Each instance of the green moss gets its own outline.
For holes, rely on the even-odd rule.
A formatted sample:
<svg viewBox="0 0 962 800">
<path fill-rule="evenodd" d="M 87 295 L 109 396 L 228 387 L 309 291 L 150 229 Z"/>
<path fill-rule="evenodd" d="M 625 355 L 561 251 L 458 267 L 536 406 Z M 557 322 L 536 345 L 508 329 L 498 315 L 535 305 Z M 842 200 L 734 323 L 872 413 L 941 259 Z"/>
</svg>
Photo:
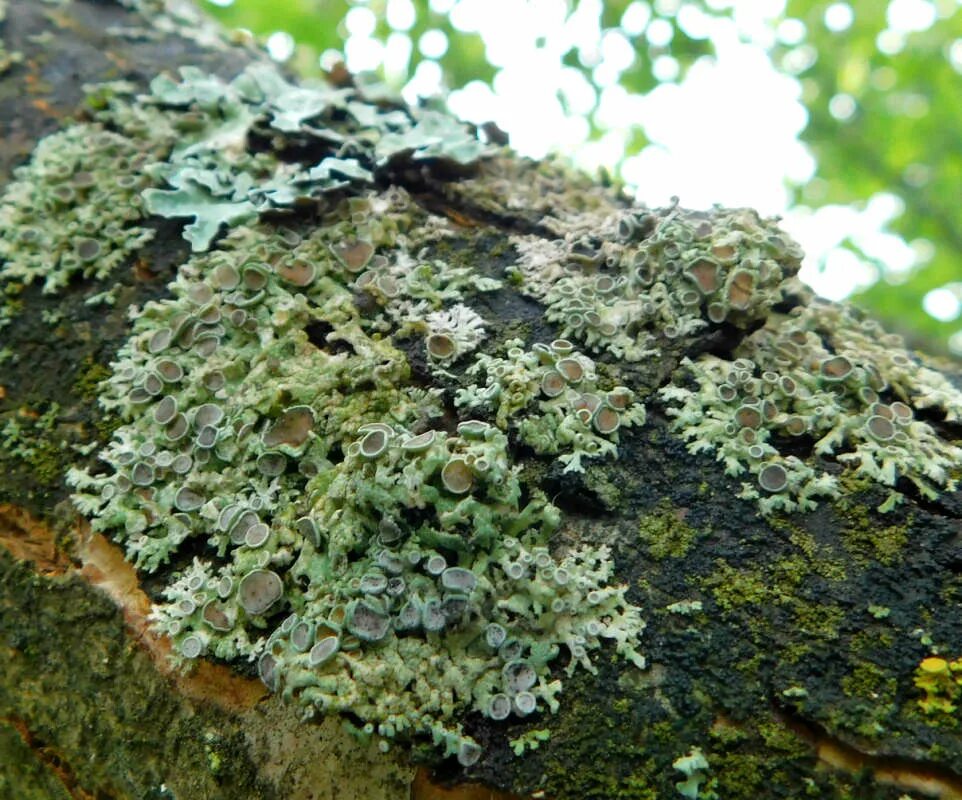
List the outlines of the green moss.
<svg viewBox="0 0 962 800">
<path fill-rule="evenodd" d="M 795 799 L 803 797 L 824 798 L 837 797 L 829 788 L 832 779 L 821 775 L 816 781 L 807 776 L 816 757 L 812 746 L 775 718 L 767 710 L 759 709 L 758 713 L 742 724 L 714 726 L 712 730 L 711 747 L 707 752 L 712 774 L 717 781 L 717 794 L 726 800 L 751 800 L 756 797 Z"/>
<path fill-rule="evenodd" d="M 589 702 L 580 688 L 572 692 L 577 695 L 563 718 L 552 724 L 552 736 L 545 757 L 539 761 L 545 795 L 560 800 L 649 800 L 659 797 L 656 762 L 645 753 L 650 751 L 647 743 L 672 738 L 671 725 L 659 723 L 643 728 L 631 726 L 632 717 L 613 712 L 611 705 L 600 696 Z M 572 768 L 572 765 L 592 765 L 590 769 Z"/>
<path fill-rule="evenodd" d="M 359 749 L 333 718 L 317 722 L 305 738 L 300 721 L 275 698 L 259 703 L 252 711 L 224 711 L 214 703 L 192 703 L 172 688 L 169 676 L 158 671 L 143 647 L 132 642 L 121 612 L 105 594 L 77 576 L 40 578 L 29 564 L 17 563 L 0 547 L 0 647 L 4 668 L 0 673 L 0 718 L 17 718 L 35 741 L 76 782 L 71 797 L 136 798 L 259 798 L 270 800 L 315 794 L 318 786 L 349 784 L 359 798 L 393 800 L 408 791 L 412 770 L 399 767 L 374 749 Z M 0 724 L 0 797 L 33 798 L 26 790 L 39 790 L 48 784 L 31 766 L 32 755 L 7 760 L 11 741 L 7 726 Z M 4 781 L 17 778 L 17 769 L 25 770 L 29 780 L 15 793 L 4 792 Z M 37 800 L 60 800 L 60 793 L 36 794 Z M 30 609 L 29 624 L 24 624 L 24 609 Z"/>
<path fill-rule="evenodd" d="M 26 475 L 27 480 L 37 492 L 56 486 L 61 481 L 68 459 L 65 452 L 66 443 L 62 437 L 58 424 L 60 406 L 54 402 L 45 409 L 22 408 L 0 417 L 4 424 L 0 429 L 0 462 L 5 462 L 6 471 Z"/>
<path fill-rule="evenodd" d="M 595 464 L 585 472 L 585 485 L 609 511 L 616 511 L 622 508 L 624 496 L 624 483 L 621 471 L 617 465 L 613 466 Z"/>
<path fill-rule="evenodd" d="M 896 564 L 903 554 L 908 540 L 908 532 L 912 524 L 912 515 L 901 524 L 882 526 L 867 506 L 853 498 L 841 501 L 836 504 L 846 522 L 841 531 L 841 540 L 846 550 L 863 563 L 877 562 L 885 566 Z"/>
<path fill-rule="evenodd" d="M 656 559 L 663 560 L 668 558 L 679 559 L 686 556 L 699 537 L 708 535 L 708 532 L 699 532 L 685 522 L 684 513 L 673 506 L 668 498 L 663 498 L 653 510 L 641 516 L 638 523 L 638 537 L 650 556 Z"/>
<path fill-rule="evenodd" d="M 893 716 L 897 711 L 896 702 L 898 687 L 898 680 L 883 668 L 869 660 L 865 659 L 856 662 L 848 675 L 842 679 L 841 686 L 847 697 L 860 701 L 859 718 L 856 729 L 859 735 L 871 739 L 880 739 L 888 732 Z"/>
<path fill-rule="evenodd" d="M 720 559 L 715 562 L 716 566 L 714 573 L 700 581 L 702 589 L 713 596 L 718 607 L 724 611 L 729 611 L 749 605 L 767 605 L 780 601 L 783 596 L 765 575 L 753 570 L 741 570 Z"/>
<path fill-rule="evenodd" d="M 812 756 L 813 750 L 811 745 L 785 725 L 772 719 L 768 719 L 758 723 L 758 734 L 767 747 L 779 754 L 792 758 L 807 758 Z"/>
<path fill-rule="evenodd" d="M 23 739 L 20 733 L 14 727 L 0 722 L 0 763 L 3 767 L 0 771 L 0 797 L 21 800 L 71 800 L 71 794 L 51 768 L 38 759 L 36 753 Z"/>
<path fill-rule="evenodd" d="M 822 603 L 812 600 L 810 601 L 801 601 L 793 603 L 794 620 L 802 636 L 816 638 L 822 642 L 830 642 L 838 639 L 840 626 L 845 619 L 845 611 L 840 607 L 831 603 Z"/>
<path fill-rule="evenodd" d="M 140 648 L 129 646 L 121 613 L 108 598 L 77 578 L 48 580 L 37 577 L 28 566 L 15 564 L 0 547 L 0 640 L 5 666 L 0 677 L 0 716 L 16 714 L 34 737 L 53 748 L 73 770 L 80 787 L 97 796 L 100 790 L 113 796 L 140 797 L 167 780 L 180 796 L 243 796 L 248 789 L 269 798 L 278 797 L 271 786 L 253 783 L 249 758 L 237 758 L 219 777 L 219 784 L 210 779 L 203 748 L 181 747 L 180 742 L 202 740 L 204 728 L 219 730 L 243 754 L 244 746 L 238 738 L 238 722 L 210 708 L 178 708 L 165 682 Z M 8 612 L 23 607 L 33 608 L 33 622 L 29 627 L 18 624 L 18 615 Z M 110 685 L 110 702 L 105 704 L 102 694 L 106 685 Z M 159 716 L 167 721 L 161 728 L 150 722 Z M 63 686 L 72 687 L 68 695 L 62 691 Z"/>
<path fill-rule="evenodd" d="M 108 367 L 96 361 L 94 355 L 87 355 L 79 365 L 73 385 L 73 392 L 79 397 L 88 402 L 96 401 L 102 383 L 110 376 L 111 372 Z"/>
</svg>

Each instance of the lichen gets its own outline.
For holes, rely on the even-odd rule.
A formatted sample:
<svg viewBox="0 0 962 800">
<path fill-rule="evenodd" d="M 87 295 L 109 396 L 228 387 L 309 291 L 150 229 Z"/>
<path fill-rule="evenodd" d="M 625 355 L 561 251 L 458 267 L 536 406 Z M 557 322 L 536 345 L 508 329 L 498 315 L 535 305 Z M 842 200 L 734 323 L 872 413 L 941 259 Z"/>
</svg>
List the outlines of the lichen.
<svg viewBox="0 0 962 800">
<path fill-rule="evenodd" d="M 658 355 L 667 340 L 687 341 L 713 324 L 727 323 L 743 329 L 764 316 L 782 298 L 785 280 L 797 273 L 802 251 L 771 222 L 746 209 L 689 212 L 675 205 L 662 210 L 634 209 L 574 228 L 563 238 L 548 240 L 533 236 L 512 238 L 520 256 L 518 265 L 522 289 L 545 304 L 547 318 L 556 323 L 565 336 L 584 343 L 595 352 L 607 352 L 622 360 L 635 361 Z"/>
<path fill-rule="evenodd" d="M 0 198 L 0 278 L 8 287 L 42 281 L 44 292 L 58 292 L 74 275 L 102 279 L 152 238 L 153 232 L 141 225 L 143 203 L 140 193 L 151 181 L 139 172 L 153 157 L 151 144 L 133 141 L 94 124 L 77 124 L 45 138 L 38 145 L 29 164 L 17 169 Z"/>
<path fill-rule="evenodd" d="M 675 760 L 672 765 L 674 769 L 682 773 L 684 779 L 676 783 L 675 787 L 678 793 L 689 800 L 718 800 L 718 795 L 714 790 L 715 782 L 709 779 L 709 763 L 701 749 L 696 746 L 687 754 Z"/>
<path fill-rule="evenodd" d="M 170 576 L 153 616 L 157 627 L 173 638 L 181 658 L 255 659 L 265 684 L 304 705 L 306 714 L 345 710 L 363 721 L 358 733 L 390 738 L 423 734 L 467 765 L 481 753 L 457 719 L 475 708 L 494 721 L 556 709 L 561 683 L 549 670 L 564 651 L 568 672 L 579 666 L 593 671 L 589 653 L 609 639 L 621 655 L 642 667 L 637 645 L 644 622 L 612 578 L 608 548 L 585 545 L 552 554 L 549 536 L 559 527 L 559 512 L 533 487 L 522 487 L 503 432 L 484 421 L 465 419 L 453 433 L 442 426 L 442 393 L 411 384 L 407 361 L 384 334 L 406 327 L 412 299 L 376 296 L 359 308 L 358 272 L 372 264 L 389 275 L 393 263 L 410 263 L 405 226 L 418 214 L 402 190 L 352 199 L 328 211 L 325 224 L 303 235 L 290 229 L 236 227 L 216 250 L 190 258 L 170 287 L 171 299 L 150 303 L 135 314 L 133 335 L 120 352 L 100 402 L 125 421 L 101 456 L 108 472 L 72 471 L 77 507 L 93 518 L 93 526 L 119 538 L 138 567 Z M 461 298 L 459 272 L 434 263 L 427 272 L 415 268 L 407 282 L 430 308 L 432 287 L 446 287 L 436 302 Z M 363 258 L 344 252 L 343 242 L 364 243 Z M 203 555 L 186 564 L 181 553 L 201 547 Z M 381 309 L 401 302 L 405 312 L 387 316 Z"/>
<path fill-rule="evenodd" d="M 877 323 L 862 316 L 853 307 L 813 300 L 785 315 L 776 315 L 735 349 L 732 360 L 710 355 L 683 362 L 683 371 L 695 381 L 694 389 L 675 383 L 660 392 L 691 452 L 712 451 L 730 476 L 752 473 L 755 481 L 743 483 L 740 497 L 757 500 L 763 513 L 815 509 L 818 497 L 838 497 L 838 478 L 825 467 L 828 458 L 851 468 L 856 475 L 890 488 L 889 498 L 879 509 L 888 511 L 902 496 L 895 485 L 901 480 L 911 484 L 924 498 L 934 499 L 940 489 L 951 491 L 962 450 L 917 414 L 937 410 L 948 423 L 957 420 L 962 409 L 962 393 L 943 375 L 927 367 L 907 351 L 900 336 L 885 333 Z M 811 456 L 804 461 L 789 444 L 794 438 Z"/>
<path fill-rule="evenodd" d="M 388 175 L 397 162 L 447 163 L 465 168 L 492 151 L 457 121 L 435 111 L 380 107 L 364 101 L 363 95 L 352 87 L 338 88 L 322 83 L 293 86 L 270 64 L 253 64 L 229 83 L 194 67 L 181 67 L 179 82 L 163 74 L 152 81 L 151 92 L 134 105 L 113 103 L 101 116 L 135 134 L 149 124 L 151 132 L 176 130 L 178 135 L 168 158 L 147 170 L 162 188 L 150 188 L 143 192 L 147 210 L 165 217 L 194 219 L 183 231 L 195 252 L 206 251 L 223 226 L 238 225 L 270 211 L 283 212 L 351 186 L 367 186 Z M 297 147 L 305 151 L 333 146 L 334 152 L 313 162 L 297 163 L 281 157 L 283 148 Z M 250 152 L 249 141 L 260 138 L 274 147 L 255 153 Z"/>
<path fill-rule="evenodd" d="M 565 471 L 584 471 L 583 459 L 617 455 L 618 428 L 645 424 L 645 410 L 632 391 L 624 386 L 603 387 L 591 359 L 577 352 L 569 341 L 558 339 L 549 344 L 537 343 L 526 352 L 520 339 L 506 341 L 506 358 L 481 353 L 467 371 L 474 380 L 484 376 L 484 386 L 474 384 L 458 392 L 455 399 L 457 405 L 471 410 L 484 409 L 494 412 L 495 423 L 502 429 L 516 428 L 521 441 L 542 454 L 558 454 Z"/>
<path fill-rule="evenodd" d="M 951 661 L 941 657 L 930 656 L 922 661 L 917 668 L 914 679 L 914 685 L 923 692 L 924 696 L 918 699 L 919 708 L 928 715 L 951 714 L 958 709 L 957 703 L 962 697 L 962 657 Z"/>
</svg>

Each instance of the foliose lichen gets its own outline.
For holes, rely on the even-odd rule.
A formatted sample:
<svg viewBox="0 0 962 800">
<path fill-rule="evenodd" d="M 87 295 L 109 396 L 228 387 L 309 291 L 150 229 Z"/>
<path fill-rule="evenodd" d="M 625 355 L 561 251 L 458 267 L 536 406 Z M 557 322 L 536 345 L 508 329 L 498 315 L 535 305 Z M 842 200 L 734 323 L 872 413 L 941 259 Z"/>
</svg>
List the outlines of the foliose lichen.
<svg viewBox="0 0 962 800">
<path fill-rule="evenodd" d="M 831 458 L 869 479 L 892 489 L 884 510 L 900 500 L 895 484 L 902 478 L 928 499 L 936 497 L 939 489 L 951 490 L 955 485 L 953 474 L 962 459 L 962 450 L 917 416 L 920 411 L 938 410 L 947 422 L 958 420 L 962 405 L 962 391 L 906 350 L 902 337 L 884 332 L 880 325 L 848 306 L 815 300 L 773 318 L 734 349 L 732 360 L 709 355 L 684 362 L 684 370 L 694 379 L 695 389 L 676 384 L 661 390 L 679 433 L 689 441 L 690 452 L 713 451 L 731 476 L 751 472 L 755 481 L 743 484 L 742 498 L 757 499 L 764 512 L 814 509 L 816 496 L 839 496 L 837 480 L 818 459 Z M 793 438 L 813 454 L 810 460 L 783 453 Z"/>
<path fill-rule="evenodd" d="M 585 226 L 576 226 L 563 238 L 548 240 L 528 235 L 512 238 L 520 256 L 521 289 L 544 303 L 547 318 L 557 324 L 563 334 L 598 352 L 606 352 L 629 363 L 658 355 L 667 340 L 687 340 L 711 326 L 725 323 L 744 329 L 765 316 L 782 298 L 786 279 L 797 273 L 802 254 L 800 248 L 776 227 L 775 220 L 764 220 L 749 209 L 715 209 L 710 212 L 691 212 L 674 206 L 658 211 L 631 209 Z"/>
<path fill-rule="evenodd" d="M 354 87 L 335 87 L 322 82 L 298 86 L 288 83 L 272 64 L 252 64 L 230 83 L 193 67 L 180 68 L 180 82 L 161 75 L 151 83 L 151 94 L 140 97 L 138 104 L 111 103 L 104 116 L 131 134 L 148 131 L 173 143 L 169 157 L 148 170 L 160 187 L 143 192 L 147 210 L 160 216 L 193 218 L 183 231 L 195 252 L 207 250 L 222 227 L 237 225 L 271 211 L 287 211 L 348 187 L 370 185 L 389 172 L 398 159 L 426 163 L 439 160 L 464 167 L 493 152 L 455 120 L 438 112 L 378 106 L 367 101 Z M 312 164 L 277 158 L 278 149 L 322 150 L 326 153 Z M 268 151 L 251 153 L 250 143 L 256 140 L 267 143 Z"/>
<path fill-rule="evenodd" d="M 557 454 L 566 471 L 584 471 L 582 459 L 617 455 L 617 430 L 645 423 L 645 410 L 643 404 L 636 402 L 634 392 L 625 386 L 615 385 L 603 389 L 593 360 L 577 352 L 570 340 L 558 339 L 549 344 L 535 343 L 530 351 L 523 350 L 523 340 L 514 339 L 506 342 L 507 352 L 505 358 L 480 353 L 466 372 L 474 379 L 485 378 L 484 386 L 475 384 L 458 392 L 455 399 L 457 405 L 471 410 L 482 408 L 494 411 L 496 424 L 504 430 L 517 429 L 520 440 L 541 454 Z"/>
<path fill-rule="evenodd" d="M 687 754 L 674 761 L 672 767 L 683 774 L 684 780 L 677 782 L 675 787 L 679 794 L 689 800 L 718 800 L 718 795 L 712 788 L 714 781 L 709 781 L 709 763 L 701 749 L 696 746 Z"/>
<path fill-rule="evenodd" d="M 406 385 L 405 358 L 384 339 L 365 335 L 348 286 L 352 274 L 332 255 L 326 239 L 340 240 L 353 222 L 320 228 L 302 241 L 290 230 L 280 236 L 238 228 L 218 251 L 191 259 L 172 286 L 173 299 L 150 304 L 136 317 L 133 337 L 121 352 L 102 402 L 128 420 L 102 456 L 112 470 L 104 476 L 74 471 L 77 503 L 98 528 L 118 536 L 137 565 L 153 572 L 190 540 L 206 539 L 205 555 L 175 577 L 155 613 L 156 624 L 173 638 L 182 657 L 256 658 L 264 681 L 315 711 L 350 711 L 381 737 L 425 732 L 467 764 L 480 752 L 455 721 L 455 712 L 475 708 L 496 720 L 555 707 L 560 684 L 547 671 L 564 645 L 570 664 L 591 668 L 587 653 L 609 637 L 625 657 L 643 664 L 635 649 L 643 624 L 621 587 L 610 586 L 611 561 L 605 548 L 581 547 L 560 557 L 550 554 L 547 537 L 559 524 L 558 510 L 537 494 L 521 506 L 521 487 L 502 432 L 484 422 L 464 420 L 453 435 L 439 426 L 439 393 Z M 321 347 L 312 344 L 305 330 L 320 320 L 334 327 Z M 319 273 L 305 286 L 303 264 Z M 324 348 L 341 342 L 346 349 L 333 354 Z"/>
<path fill-rule="evenodd" d="M 98 124 L 78 124 L 44 138 L 38 145 L 30 162 L 18 169 L 0 197 L 0 279 L 8 284 L 42 282 L 45 293 L 61 290 L 74 275 L 102 279 L 152 238 L 153 231 L 137 224 L 143 217 L 141 191 L 152 182 L 140 172 L 155 158 L 156 147 L 150 142 L 133 140 L 110 131 Z"/>
<path fill-rule="evenodd" d="M 186 662 L 204 656 L 254 661 L 265 684 L 302 704 L 305 716 L 341 710 L 361 721 L 357 733 L 382 738 L 424 736 L 468 766 L 482 753 L 460 722 L 473 709 L 494 722 L 558 709 L 556 664 L 593 670 L 590 654 L 608 640 L 619 655 L 640 667 L 641 614 L 612 580 L 613 564 L 606 546 L 551 547 L 561 514 L 536 487 L 523 484 L 503 429 L 468 415 L 449 421 L 441 388 L 419 386 L 396 340 L 423 336 L 424 352 L 439 372 L 474 355 L 487 327 L 470 298 L 500 287 L 500 281 L 422 255 L 426 244 L 450 236 L 450 225 L 418 209 L 402 188 L 367 189 L 376 172 L 391 169 L 393 159 L 466 163 L 485 149 L 454 123 L 363 106 L 345 89 L 295 87 L 253 67 L 231 84 L 185 69 L 180 83 L 158 78 L 151 96 L 129 103 L 119 92 L 107 97 L 101 115 L 131 136 L 189 128 L 151 173 L 174 188 L 145 190 L 148 211 L 195 218 L 184 230 L 196 250 L 169 287 L 172 296 L 134 311 L 133 331 L 104 386 L 101 404 L 125 421 L 101 456 L 106 470 L 72 470 L 76 505 L 102 530 L 120 540 L 137 566 L 167 579 L 152 617 Z M 324 122 L 337 123 L 338 166 L 327 156 L 308 170 L 285 160 L 286 136 L 318 139 L 334 147 L 334 132 L 317 133 Z M 611 391 L 614 416 L 642 421 L 628 390 Z M 276 152 L 250 154 L 247 143 L 264 131 Z M 291 226 L 253 222 L 268 211 L 286 213 Z M 321 218 L 320 226 L 299 223 L 305 202 Z M 209 247 L 225 222 L 230 230 L 214 250 Z"/>
<path fill-rule="evenodd" d="M 145 96 L 120 83 L 91 92 L 93 120 L 62 133 L 65 143 L 119 140 L 128 150 L 108 165 L 114 179 L 146 174 L 130 190 L 122 223 L 87 235 L 103 249 L 82 272 L 98 279 L 138 249 L 145 214 L 182 219 L 193 253 L 169 287 L 170 297 L 133 311 L 133 331 L 102 388 L 101 404 L 123 421 L 95 469 L 70 471 L 77 506 L 163 586 L 152 618 L 185 663 L 206 656 L 255 664 L 263 683 L 299 704 L 305 716 L 345 711 L 361 736 L 406 740 L 423 736 L 468 767 L 482 755 L 470 727 L 483 718 L 487 735 L 503 722 L 559 708 L 562 671 L 594 670 L 593 658 L 607 641 L 618 655 L 641 668 L 642 614 L 616 576 L 608 547 L 578 539 L 527 466 L 555 458 L 567 472 L 586 471 L 617 455 L 621 430 L 646 425 L 646 404 L 661 403 L 691 452 L 712 451 L 730 475 L 752 474 L 739 495 L 767 513 L 815 508 L 816 498 L 836 496 L 842 470 L 891 488 L 890 507 L 908 483 L 926 498 L 951 487 L 962 455 L 940 424 L 959 419 L 962 396 L 951 383 L 851 309 L 811 300 L 794 280 L 802 252 L 776 225 L 745 209 L 642 209 L 592 194 L 508 238 L 517 260 L 505 275 L 437 257 L 456 228 L 422 209 L 399 183 L 470 174 L 494 149 L 447 116 L 369 100 L 352 85 L 295 85 L 261 63 L 229 82 L 192 68 L 156 79 Z M 485 308 L 507 282 L 545 309 L 538 335 L 505 334 Z M 512 189 L 513 161 L 500 174 L 507 201 L 477 200 L 481 212 L 547 208 L 559 181 L 543 175 Z M 3 254 L 6 281 L 43 279 L 55 290 L 69 277 L 62 260 L 15 263 L 29 248 Z M 705 760 L 696 750 L 678 761 L 680 793 L 710 797 Z M 1 207 L 18 219 L 44 210 L 44 196 L 21 192 Z M 48 154 L 40 150 L 29 168 L 45 175 Z M 695 538 L 687 536 L 669 555 L 683 557 Z M 472 197 L 471 180 L 444 197 Z"/>
</svg>

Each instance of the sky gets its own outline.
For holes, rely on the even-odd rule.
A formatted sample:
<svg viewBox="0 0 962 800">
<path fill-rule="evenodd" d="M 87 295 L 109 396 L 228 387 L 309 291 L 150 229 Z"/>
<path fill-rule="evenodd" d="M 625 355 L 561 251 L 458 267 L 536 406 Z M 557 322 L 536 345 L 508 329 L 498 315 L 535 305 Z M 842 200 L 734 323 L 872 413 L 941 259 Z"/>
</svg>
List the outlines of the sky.
<svg viewBox="0 0 962 800">
<path fill-rule="evenodd" d="M 602 0 L 582 0 L 570 17 L 566 0 L 431 0 L 433 10 L 448 13 L 454 28 L 482 36 L 489 61 L 498 71 L 491 87 L 478 80 L 450 93 L 447 105 L 465 120 L 477 123 L 492 121 L 509 134 L 512 146 L 521 154 L 537 158 L 560 152 L 588 171 L 617 168 L 639 200 L 653 206 L 665 205 L 676 195 L 686 207 L 751 206 L 764 214 L 783 216 L 782 226 L 802 244 L 807 256 L 800 276 L 825 298 L 838 300 L 875 281 L 878 267 L 837 246 L 847 234 L 867 255 L 877 257 L 888 275 L 911 269 L 926 253 L 885 230 L 889 222 L 900 213 L 900 199 L 888 194 L 875 195 L 860 207 L 789 208 L 789 184 L 804 184 L 813 176 L 815 160 L 798 138 L 807 121 L 799 80 L 774 67 L 765 48 L 776 38 L 787 46 L 802 43 L 805 31 L 800 20 L 782 19 L 785 0 L 708 0 L 708 6 L 733 9 L 730 19 L 710 17 L 682 0 L 652 0 L 660 13 L 677 13 L 678 25 L 691 37 L 712 38 L 717 57 L 699 59 L 678 82 L 679 64 L 669 56 L 660 56 L 652 66 L 659 79 L 668 81 L 646 95 L 632 95 L 618 85 L 618 77 L 633 61 L 632 39 L 643 37 L 650 45 L 669 44 L 673 28 L 652 14 L 652 3 L 639 0 L 628 5 L 619 28 L 602 34 L 599 23 Z M 416 15 L 412 0 L 387 0 L 384 14 L 393 32 L 383 44 L 374 37 L 377 16 L 361 1 L 347 14 L 344 57 L 351 72 L 363 72 L 383 65 L 388 75 L 404 75 L 414 46 L 428 57 L 441 57 L 449 44 L 442 30 L 428 31 L 415 43 L 408 34 Z M 936 14 L 931 0 L 890 0 L 888 36 L 897 37 L 932 24 Z M 423 60 L 401 92 L 409 102 L 444 91 L 439 65 Z M 825 23 L 841 33 L 853 22 L 851 6 L 838 1 L 827 8 Z M 640 153 L 621 161 L 633 126 L 641 126 L 650 142 Z M 288 34 L 277 33 L 267 43 L 275 57 L 285 57 L 293 46 Z M 574 47 L 593 77 L 563 64 L 561 56 Z M 925 306 L 934 315 L 950 312 L 951 297 L 933 297 Z M 840 119 L 852 111 L 844 96 L 837 96 L 829 107 Z M 604 132 L 599 140 L 588 142 L 589 113 Z M 802 63 L 806 56 L 803 45 L 794 51 Z"/>
</svg>

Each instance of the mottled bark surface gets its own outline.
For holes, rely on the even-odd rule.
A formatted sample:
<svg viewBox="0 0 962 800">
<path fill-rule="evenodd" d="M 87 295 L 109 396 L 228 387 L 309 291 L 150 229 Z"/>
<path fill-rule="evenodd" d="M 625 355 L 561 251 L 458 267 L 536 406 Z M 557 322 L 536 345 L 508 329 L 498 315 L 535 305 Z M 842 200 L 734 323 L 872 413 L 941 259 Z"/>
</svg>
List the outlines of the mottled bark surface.
<svg viewBox="0 0 962 800">
<path fill-rule="evenodd" d="M 70 446 L 107 441 L 118 422 L 98 410 L 96 387 L 128 332 L 127 307 L 159 297 L 189 252 L 179 224 L 153 219 L 157 237 L 110 279 L 124 286 L 109 309 L 83 302 L 106 287 L 77 279 L 58 295 L 44 295 L 33 285 L 17 296 L 17 318 L 0 335 L 17 360 L 0 365 L 0 425 L 16 423 L 0 445 L 0 798 L 361 798 L 446 797 L 435 784 L 479 783 L 514 795 L 553 798 L 845 798 L 962 797 L 962 716 L 922 712 L 913 676 L 934 642 L 950 659 L 962 655 L 962 494 L 946 491 L 932 501 L 903 486 L 908 500 L 886 514 L 875 511 L 887 494 L 873 483 L 844 476 L 839 465 L 825 459 L 824 470 L 842 476 L 843 494 L 812 512 L 763 518 L 710 454 L 690 455 L 653 397 L 646 425 L 622 432 L 617 460 L 600 460 L 582 474 L 564 473 L 552 459 L 529 459 L 526 468 L 567 518 L 562 536 L 611 545 L 618 575 L 648 622 L 641 646 L 650 666 L 642 672 L 602 650 L 596 676 L 583 671 L 566 680 L 558 713 L 497 724 L 475 713 L 464 727 L 485 749 L 485 757 L 467 772 L 426 752 L 396 749 L 386 756 L 350 737 L 333 717 L 309 726 L 249 674 L 210 661 L 184 675 L 168 666 L 169 645 L 147 629 L 149 600 L 120 551 L 81 522 L 69 503 L 64 468 L 85 461 Z M 209 48 L 176 34 L 136 33 L 147 23 L 115 3 L 78 1 L 61 5 L 12 0 L 0 29 L 5 50 L 23 54 L 0 78 L 0 180 L 28 158 L 39 138 L 84 115 L 84 84 L 123 79 L 145 86 L 160 71 L 191 63 L 229 79 L 257 55 L 239 47 Z M 425 210 L 445 216 L 458 227 L 430 255 L 502 279 L 515 258 L 509 234 L 555 237 L 543 220 L 588 208 L 626 206 L 619 194 L 553 168 L 498 157 L 469 177 L 404 170 L 393 176 Z M 558 337 L 538 303 L 508 286 L 473 299 L 502 342 L 516 335 L 532 343 Z M 723 326 L 619 373 L 646 397 L 669 380 L 684 356 L 731 354 L 746 332 Z M 675 786 L 685 776 L 672 765 L 698 747 L 711 766 L 690 795 Z M 420 341 L 401 340 L 416 381 L 432 381 Z M 551 734 L 520 758 L 505 743 L 542 728 Z M 959 427 L 931 414 L 931 422 L 946 439 L 958 439 Z M 428 761 L 433 780 L 416 779 L 414 763 Z M 452 797 L 488 797 L 485 790 L 459 789 Z M 789 296 L 780 312 L 805 298 Z"/>
</svg>

